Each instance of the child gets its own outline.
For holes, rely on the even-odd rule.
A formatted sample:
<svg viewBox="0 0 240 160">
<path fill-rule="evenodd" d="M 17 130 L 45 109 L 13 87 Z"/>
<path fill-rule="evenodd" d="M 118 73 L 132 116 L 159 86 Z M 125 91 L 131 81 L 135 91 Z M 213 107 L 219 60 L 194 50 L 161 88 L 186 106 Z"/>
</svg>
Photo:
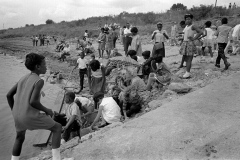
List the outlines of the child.
<svg viewBox="0 0 240 160">
<path fill-rule="evenodd" d="M 224 53 L 224 49 L 226 48 L 228 40 L 229 32 L 230 32 L 232 28 L 229 26 L 227 26 L 228 20 L 227 18 L 223 18 L 222 21 L 222 25 L 217 28 L 217 32 L 215 33 L 217 37 L 218 49 L 218 57 L 217 57 L 215 66 L 219 68 L 220 68 L 220 63 L 221 59 L 223 59 L 225 66 L 224 70 L 227 70 L 231 64 L 228 62 L 226 57 Z"/>
<path fill-rule="evenodd" d="M 90 127 L 90 129 L 94 129 L 94 125 L 98 122 L 101 116 L 102 116 L 102 124 L 99 128 L 115 122 L 120 122 L 121 115 L 120 111 L 120 107 L 118 105 L 112 97 L 108 97 L 104 98 L 104 93 L 100 92 L 96 92 L 93 97 L 94 101 L 97 105 L 99 109 L 98 108 L 98 113 L 94 121 Z"/>
<path fill-rule="evenodd" d="M 11 160 L 19 160 L 23 143 L 25 139 L 26 130 L 30 130 L 45 129 L 49 130 L 53 133 L 52 142 L 52 150 L 53 160 L 59 160 L 61 159 L 59 146 L 60 148 L 61 130 L 62 126 L 51 118 L 54 113 L 52 110 L 47 108 L 41 104 L 40 100 L 41 92 L 42 87 L 43 89 L 44 81 L 38 76 L 41 74 L 45 74 L 47 69 L 46 66 L 45 57 L 42 56 L 35 53 L 30 53 L 26 55 L 25 65 L 28 70 L 32 71 L 31 72 L 19 80 L 8 93 L 7 96 L 8 103 L 12 111 L 15 123 L 16 130 L 17 134 L 12 153 L 12 157 Z M 45 112 L 44 114 L 39 111 Z"/>
<path fill-rule="evenodd" d="M 109 34 L 109 29 L 105 29 L 106 38 L 106 42 L 105 49 L 107 53 L 107 54 L 108 57 L 106 58 L 110 58 L 111 52 L 111 51 L 113 48 L 113 35 L 111 31 Z"/>
<path fill-rule="evenodd" d="M 138 31 L 137 27 L 133 27 L 132 29 L 131 27 L 132 39 L 131 44 L 129 48 L 129 50 L 133 50 L 136 51 L 136 55 L 140 56 L 142 53 L 142 49 L 140 37 L 137 33 L 138 33 Z"/>
<path fill-rule="evenodd" d="M 78 96 L 80 97 L 75 97 L 75 100 L 74 100 L 77 105 L 78 105 L 80 110 L 83 114 L 82 113 L 81 117 L 85 117 L 93 113 L 94 109 L 94 107 L 92 101 L 85 97 L 82 97 Z"/>
<path fill-rule="evenodd" d="M 66 58 L 66 56 L 69 56 L 70 55 L 69 51 L 70 53 L 70 49 L 69 44 L 66 44 L 66 45 L 60 54 L 60 58 L 57 60 L 62 61 L 64 62 Z"/>
<path fill-rule="evenodd" d="M 179 33 L 179 35 L 180 47 L 182 45 L 184 38 L 184 30 L 186 26 L 185 21 L 181 21 L 180 24 L 180 25 L 183 30 L 183 31 Z M 177 68 L 179 69 L 184 67 L 184 65 L 183 65 L 185 61 L 185 57 L 187 56 L 183 55 L 182 58 L 180 66 Z"/>
<path fill-rule="evenodd" d="M 213 63 L 213 54 L 212 50 L 213 42 L 213 35 L 214 33 L 212 29 L 210 28 L 212 23 L 210 22 L 212 21 L 208 21 L 205 23 L 206 37 L 203 38 L 202 54 L 202 55 L 205 56 L 205 48 L 207 47 L 211 57 L 210 63 Z M 205 57 L 204 57 L 203 58 L 204 62 L 205 61 Z"/>
<path fill-rule="evenodd" d="M 100 92 L 104 93 L 105 91 L 105 84 L 106 80 L 105 75 L 105 67 L 100 65 L 100 62 L 97 60 L 93 60 L 89 65 L 90 67 L 88 69 L 88 73 L 90 94 L 94 94 L 98 92 Z"/>
<path fill-rule="evenodd" d="M 137 89 L 135 87 L 131 87 L 131 86 L 127 88 L 124 93 L 123 105 L 122 105 L 124 117 L 125 117 L 125 120 L 132 116 L 133 114 L 137 113 L 141 110 L 141 106 L 143 102 L 142 103 L 142 99 L 138 94 Z"/>
<path fill-rule="evenodd" d="M 131 56 L 131 57 L 133 60 L 138 61 L 138 57 L 135 55 Z"/>
<path fill-rule="evenodd" d="M 184 30 L 184 38 L 183 42 L 179 51 L 180 54 L 185 56 L 186 66 L 186 72 L 183 76 L 182 78 L 190 78 L 190 72 L 192 64 L 192 62 L 194 54 L 196 54 L 197 50 L 196 46 L 194 42 L 196 40 L 202 35 L 202 31 L 195 25 L 193 23 L 193 15 L 191 14 L 187 14 L 184 16 L 185 20 L 186 26 Z M 195 33 L 195 32 L 197 32 L 196 36 Z"/>
<path fill-rule="evenodd" d="M 104 28 L 101 28 L 101 31 L 98 38 L 98 46 L 99 58 L 103 58 L 103 56 L 105 48 L 106 38 L 106 34 L 104 32 Z"/>
<path fill-rule="evenodd" d="M 113 49 L 112 57 L 122 56 L 122 54 L 118 53 L 118 49 L 116 48 Z"/>
<path fill-rule="evenodd" d="M 152 64 L 152 67 L 153 73 L 150 73 L 147 85 L 147 90 L 151 90 L 151 88 L 155 81 L 159 82 L 161 85 L 165 85 L 169 83 L 170 83 L 171 79 L 171 75 L 172 75 L 170 71 L 164 62 L 160 63 L 157 67 L 156 64 L 155 60 L 153 60 L 151 66 Z"/>
<path fill-rule="evenodd" d="M 81 138 L 80 136 L 80 132 L 81 118 L 80 111 L 78 105 L 74 102 L 75 96 L 76 95 L 72 92 L 67 92 L 65 95 L 65 101 L 66 105 L 65 108 L 64 113 L 59 114 L 55 116 L 54 120 L 58 122 L 63 126 L 62 133 L 63 131 L 62 135 L 61 144 L 63 144 L 67 142 L 69 140 L 71 132 L 77 131 L 77 133 L 79 137 L 79 142 Z"/>
<path fill-rule="evenodd" d="M 93 54 L 90 55 L 90 59 L 89 63 L 91 63 L 91 61 L 95 60 L 95 55 Z"/>
<path fill-rule="evenodd" d="M 87 71 L 88 63 L 86 59 L 84 59 L 85 56 L 83 52 L 80 53 L 80 57 L 77 61 L 77 62 L 76 66 L 73 68 L 72 73 L 74 69 L 78 67 L 79 71 L 80 83 L 80 87 L 79 91 L 76 92 L 76 94 L 78 94 L 83 90 L 84 78 L 85 73 L 88 77 Z"/>
<path fill-rule="evenodd" d="M 142 66 L 142 73 L 144 77 L 144 79 L 147 79 L 149 75 L 151 72 L 151 63 L 152 59 L 150 57 L 151 52 L 149 51 L 144 51 L 142 54 L 142 55 L 145 60 L 145 61 Z"/>
</svg>

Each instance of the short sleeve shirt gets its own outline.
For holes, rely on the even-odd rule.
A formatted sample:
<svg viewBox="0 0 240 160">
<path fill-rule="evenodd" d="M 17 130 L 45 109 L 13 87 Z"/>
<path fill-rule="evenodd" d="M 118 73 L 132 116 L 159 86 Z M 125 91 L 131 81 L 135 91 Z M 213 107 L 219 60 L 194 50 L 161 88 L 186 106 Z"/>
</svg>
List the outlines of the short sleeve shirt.
<svg viewBox="0 0 240 160">
<path fill-rule="evenodd" d="M 88 67 L 87 66 L 88 63 L 86 59 L 82 59 L 80 57 L 77 61 L 79 70 L 80 69 L 84 69 Z"/>
<path fill-rule="evenodd" d="M 155 31 L 156 33 L 156 34 L 153 40 L 154 40 L 154 43 L 160 43 L 165 41 L 165 36 L 163 34 L 164 32 L 167 36 L 167 32 L 164 30 L 158 31 L 160 30 L 155 30 L 152 35 L 153 37 Z"/>
<path fill-rule="evenodd" d="M 76 115 L 76 120 L 80 120 L 80 111 L 78 105 L 74 102 L 70 104 L 66 104 L 65 109 L 65 113 L 68 121 L 73 115 Z"/>
</svg>

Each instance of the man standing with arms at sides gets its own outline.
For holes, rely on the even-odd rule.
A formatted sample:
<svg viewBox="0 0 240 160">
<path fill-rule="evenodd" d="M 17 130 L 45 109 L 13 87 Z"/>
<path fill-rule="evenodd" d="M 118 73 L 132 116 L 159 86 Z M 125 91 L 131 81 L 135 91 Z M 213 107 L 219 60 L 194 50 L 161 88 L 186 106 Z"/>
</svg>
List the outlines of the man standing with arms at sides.
<svg viewBox="0 0 240 160">
<path fill-rule="evenodd" d="M 131 44 L 132 39 L 131 34 L 132 36 L 130 25 L 128 22 L 126 25 L 126 28 L 124 30 L 124 34 L 125 40 L 124 47 L 125 55 L 128 56 L 127 54 L 128 50 L 128 48 Z"/>
</svg>

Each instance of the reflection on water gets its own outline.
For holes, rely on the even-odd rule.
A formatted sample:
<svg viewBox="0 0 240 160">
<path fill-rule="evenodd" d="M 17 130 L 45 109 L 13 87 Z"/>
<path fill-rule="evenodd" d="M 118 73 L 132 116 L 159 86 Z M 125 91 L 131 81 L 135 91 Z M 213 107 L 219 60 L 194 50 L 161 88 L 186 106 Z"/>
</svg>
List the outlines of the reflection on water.
<svg viewBox="0 0 240 160">
<path fill-rule="evenodd" d="M 29 72 L 25 67 L 21 60 L 14 59 L 15 57 L 0 55 L 0 105 L 1 103 L 0 110 L 0 123 L 1 121 L 0 130 L 0 155 L 0 159 L 10 159 L 11 155 L 11 152 L 14 141 L 16 135 L 15 131 L 14 122 L 11 112 L 10 108 L 7 103 L 6 94 L 13 85 L 23 76 Z M 60 104 L 55 101 L 60 92 L 61 94 L 60 88 L 53 84 L 45 83 L 43 90 L 46 95 L 42 97 L 41 101 L 46 107 L 51 108 L 55 108 L 54 110 L 58 111 Z M 34 142 L 35 136 L 38 131 L 27 131 L 25 142 L 24 141 L 21 157 L 21 159 L 25 159 L 40 152 L 41 152 L 41 148 L 36 148 L 32 146 Z"/>
</svg>

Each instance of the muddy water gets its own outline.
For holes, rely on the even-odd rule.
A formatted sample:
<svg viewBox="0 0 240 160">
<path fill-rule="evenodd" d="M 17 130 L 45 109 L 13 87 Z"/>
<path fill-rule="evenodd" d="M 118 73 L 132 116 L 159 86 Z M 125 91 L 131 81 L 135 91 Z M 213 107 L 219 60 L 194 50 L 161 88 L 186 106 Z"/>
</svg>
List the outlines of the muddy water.
<svg viewBox="0 0 240 160">
<path fill-rule="evenodd" d="M 16 136 L 14 122 L 11 112 L 10 108 L 7 103 L 6 94 L 11 87 L 23 76 L 29 72 L 25 67 L 21 60 L 16 59 L 15 57 L 7 56 L 0 54 L 0 105 L 0 145 L 0 159 L 10 159 L 12 147 Z M 56 99 L 60 99 L 59 98 L 60 89 L 56 84 L 50 84 L 46 82 L 43 90 L 46 95 L 41 98 L 41 102 L 48 108 L 54 108 L 54 110 L 58 111 L 60 106 L 56 107 Z M 26 159 L 41 152 L 44 148 L 36 148 L 32 146 L 35 141 L 36 137 L 37 131 L 27 131 L 25 142 L 24 141 L 21 157 L 21 159 Z"/>
</svg>

